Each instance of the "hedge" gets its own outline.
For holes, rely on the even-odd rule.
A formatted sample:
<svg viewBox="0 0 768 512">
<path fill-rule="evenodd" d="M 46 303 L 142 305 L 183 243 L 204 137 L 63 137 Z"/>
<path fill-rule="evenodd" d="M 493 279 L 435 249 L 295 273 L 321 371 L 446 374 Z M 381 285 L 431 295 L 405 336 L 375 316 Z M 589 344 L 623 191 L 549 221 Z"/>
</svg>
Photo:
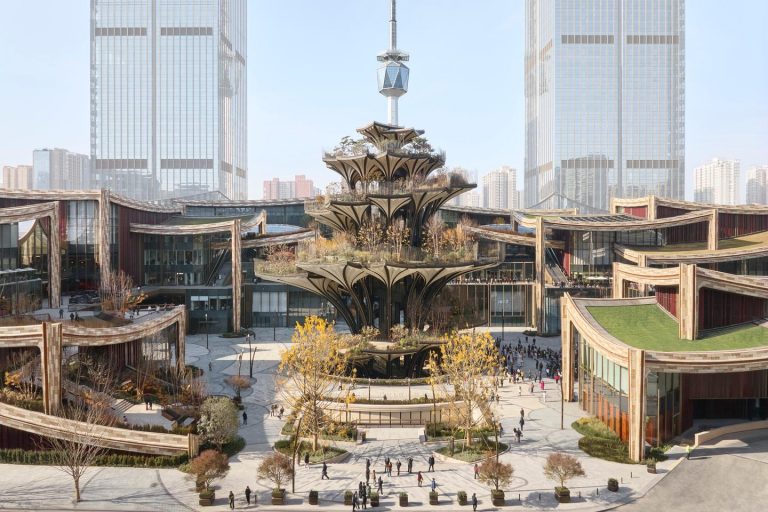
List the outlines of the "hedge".
<svg viewBox="0 0 768 512">
<path fill-rule="evenodd" d="M 177 467 L 189 460 L 186 454 L 174 456 L 160 456 L 113 453 L 99 455 L 93 463 L 97 466 L 164 468 Z M 0 463 L 11 464 L 44 465 L 50 465 L 54 463 L 53 457 L 56 452 L 52 451 L 31 451 L 19 449 L 0 449 Z"/>
</svg>

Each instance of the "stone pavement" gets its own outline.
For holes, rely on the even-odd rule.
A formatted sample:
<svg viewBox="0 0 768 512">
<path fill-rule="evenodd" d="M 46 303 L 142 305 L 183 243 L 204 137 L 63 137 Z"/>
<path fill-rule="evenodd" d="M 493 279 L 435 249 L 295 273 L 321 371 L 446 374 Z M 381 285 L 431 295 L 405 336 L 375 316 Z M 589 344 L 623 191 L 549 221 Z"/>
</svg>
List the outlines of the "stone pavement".
<svg viewBox="0 0 768 512">
<path fill-rule="evenodd" d="M 507 506 L 533 509 L 602 510 L 641 496 L 678 462 L 682 456 L 682 449 L 673 449 L 669 460 L 658 465 L 660 475 L 649 475 L 643 466 L 611 463 L 587 457 L 577 448 L 578 434 L 569 428 L 570 423 L 582 415 L 575 403 L 564 405 L 565 430 L 560 430 L 560 393 L 553 381 L 545 379 L 547 400 L 544 404 L 540 391 L 520 394 L 517 386 L 507 384 L 500 389 L 501 398 L 496 413 L 501 418 L 505 434 L 501 438 L 511 449 L 500 458 L 512 464 L 516 473 L 507 491 Z M 258 329 L 253 388 L 243 392 L 243 401 L 248 412 L 248 425 L 241 427 L 240 434 L 247 442 L 245 449 L 230 460 L 231 470 L 226 478 L 217 483 L 217 501 L 212 510 L 227 508 L 226 497 L 231 489 L 237 494 L 237 509 L 246 509 L 243 491 L 248 484 L 258 496 L 258 509 L 277 510 L 306 510 L 304 500 L 310 490 L 319 490 L 323 510 L 344 510 L 343 491 L 356 489 L 359 481 L 364 480 L 365 460 L 369 457 L 378 474 L 383 470 L 383 458 L 401 459 L 404 470 L 408 455 L 414 458 L 416 471 L 426 470 L 426 457 L 441 444 L 419 443 L 417 429 L 370 429 L 371 441 L 354 447 L 347 462 L 329 465 L 330 480 L 320 480 L 320 466 L 297 467 L 296 494 L 289 494 L 288 505 L 280 507 L 269 506 L 270 483 L 256 479 L 257 466 L 280 435 L 283 422 L 269 415 L 268 406 L 276 401 L 274 383 L 280 352 L 287 344 L 273 339 L 289 341 L 292 329 Z M 24 508 L 38 510 L 198 510 L 197 497 L 185 475 L 174 469 L 95 468 L 87 474 L 83 492 L 84 502 L 75 507 L 71 505 L 71 482 L 66 475 L 48 467 L 3 466 L 9 470 L 0 472 L 0 508 Z M 233 394 L 223 381 L 227 375 L 248 374 L 247 353 L 240 367 L 237 356 L 248 349 L 244 339 L 226 339 L 210 334 L 206 350 L 206 335 L 192 335 L 187 338 L 187 362 L 204 369 L 209 391 L 214 394 Z M 481 510 L 492 510 L 489 489 L 473 480 L 472 464 L 437 461 L 435 472 L 424 475 L 436 479 L 441 502 L 446 509 L 457 509 L 456 493 L 461 490 L 478 495 Z M 546 456 L 553 451 L 564 451 L 579 456 L 587 475 L 569 483 L 574 503 L 557 506 L 552 495 L 554 483 L 544 478 L 542 467 Z M 380 510 L 397 507 L 397 494 L 402 491 L 409 492 L 410 508 L 418 511 L 428 509 L 428 487 L 418 488 L 415 475 L 386 476 Z M 517 423 L 521 407 L 525 410 L 526 420 L 523 441 L 518 445 L 510 434 Z M 371 397 L 393 396 L 393 386 L 371 386 Z M 610 477 L 622 480 L 620 493 L 610 493 L 604 488 Z M 559 348 L 559 338 L 538 339 L 537 345 Z M 408 393 L 406 386 L 395 393 Z"/>
</svg>

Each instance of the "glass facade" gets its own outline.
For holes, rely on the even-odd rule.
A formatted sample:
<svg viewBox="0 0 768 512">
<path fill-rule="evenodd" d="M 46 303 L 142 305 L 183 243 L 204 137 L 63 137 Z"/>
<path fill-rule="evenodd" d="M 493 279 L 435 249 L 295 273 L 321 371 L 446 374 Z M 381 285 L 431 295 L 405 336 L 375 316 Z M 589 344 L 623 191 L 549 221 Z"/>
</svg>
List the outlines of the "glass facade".
<svg viewBox="0 0 768 512">
<path fill-rule="evenodd" d="M 247 196 L 246 113 L 246 0 L 94 0 L 91 4 L 91 143 L 92 171 L 98 185 L 140 200 L 159 200 L 176 197 L 205 195 L 241 199 Z"/>
<path fill-rule="evenodd" d="M 220 284 L 224 277 L 228 277 L 231 270 L 231 262 L 228 248 L 228 233 L 208 235 L 144 235 L 144 267 L 143 285 L 152 286 L 194 286 Z"/>
<path fill-rule="evenodd" d="M 606 211 L 611 197 L 640 197 L 651 194 L 680 199 L 684 197 L 684 0 L 527 0 L 525 74 L 526 118 L 525 206 L 540 208 L 580 208 L 583 213 Z"/>
</svg>

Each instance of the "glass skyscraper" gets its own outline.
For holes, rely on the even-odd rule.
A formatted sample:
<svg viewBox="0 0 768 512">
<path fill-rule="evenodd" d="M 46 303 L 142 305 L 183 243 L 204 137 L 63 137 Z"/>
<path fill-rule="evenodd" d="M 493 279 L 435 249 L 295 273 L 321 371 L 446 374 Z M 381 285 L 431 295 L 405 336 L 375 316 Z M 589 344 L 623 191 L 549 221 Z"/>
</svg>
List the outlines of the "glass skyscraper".
<svg viewBox="0 0 768 512">
<path fill-rule="evenodd" d="M 525 55 L 526 137 L 525 175 L 525 206 L 532 208 L 580 208 L 585 212 L 606 211 L 611 197 L 637 197 L 653 194 L 664 197 L 682 199 L 684 195 L 684 97 L 684 33 L 684 0 L 526 0 Z"/>
<path fill-rule="evenodd" d="M 92 172 L 98 185 L 135 199 L 154 200 L 191 196 L 242 199 L 247 198 L 246 0 L 91 0 L 91 140 Z"/>
</svg>

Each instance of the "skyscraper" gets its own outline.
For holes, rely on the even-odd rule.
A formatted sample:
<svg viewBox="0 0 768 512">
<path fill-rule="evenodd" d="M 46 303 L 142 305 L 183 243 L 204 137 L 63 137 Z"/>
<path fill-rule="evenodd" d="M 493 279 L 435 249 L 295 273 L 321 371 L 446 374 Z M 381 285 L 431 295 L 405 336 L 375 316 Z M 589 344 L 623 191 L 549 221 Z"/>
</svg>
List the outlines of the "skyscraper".
<svg viewBox="0 0 768 512">
<path fill-rule="evenodd" d="M 536 208 L 580 207 L 585 211 L 606 211 L 611 197 L 637 197 L 650 194 L 681 199 L 684 195 L 684 68 L 685 0 L 526 0 L 526 51 L 524 64 L 526 113 L 525 206 Z"/>
<path fill-rule="evenodd" d="M 483 194 L 483 206 L 487 208 L 500 209 L 514 209 L 519 207 L 518 202 L 518 196 L 516 180 L 516 170 L 507 166 L 503 166 L 498 169 L 484 176 L 482 180 Z"/>
<path fill-rule="evenodd" d="M 749 170 L 747 175 L 746 192 L 746 203 L 764 204 L 768 204 L 768 165 L 764 165 L 754 167 Z"/>
<path fill-rule="evenodd" d="M 705 203 L 729 205 L 735 205 L 740 203 L 740 160 L 725 160 L 714 158 L 710 163 L 694 168 L 694 201 Z"/>
<path fill-rule="evenodd" d="M 247 197 L 246 104 L 246 0 L 91 0 L 91 147 L 92 169 L 98 184 L 136 199 L 155 200 L 188 196 L 225 196 L 231 199 L 242 199 Z"/>
<path fill-rule="evenodd" d="M 87 155 L 75 153 L 62 149 L 54 149 L 33 150 L 34 188 L 40 190 L 82 190 L 94 188 L 90 178 L 90 161 Z"/>
</svg>

